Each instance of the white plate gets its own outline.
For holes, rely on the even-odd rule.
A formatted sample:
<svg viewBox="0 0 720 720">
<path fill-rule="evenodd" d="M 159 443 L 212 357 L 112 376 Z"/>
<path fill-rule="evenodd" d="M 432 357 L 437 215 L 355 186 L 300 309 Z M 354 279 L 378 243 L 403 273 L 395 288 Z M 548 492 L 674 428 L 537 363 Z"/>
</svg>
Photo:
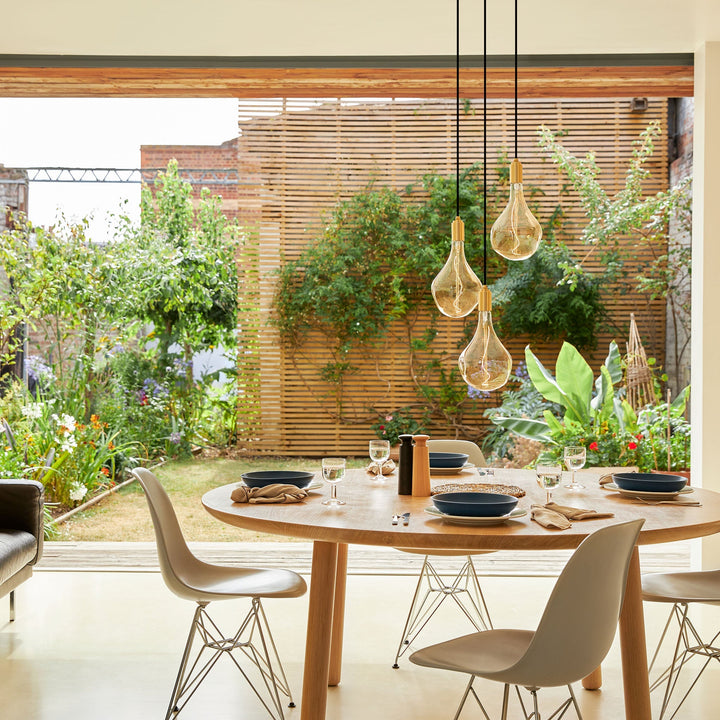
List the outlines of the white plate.
<svg viewBox="0 0 720 720">
<path fill-rule="evenodd" d="M 425 512 L 437 518 L 442 519 L 447 522 L 453 524 L 476 526 L 490 526 L 503 524 L 509 520 L 513 520 L 525 516 L 527 513 L 526 509 L 516 508 L 510 513 L 502 516 L 482 517 L 466 516 L 457 516 L 445 514 L 439 511 L 435 506 L 425 508 Z"/>
<path fill-rule="evenodd" d="M 660 491 L 644 491 L 628 490 L 622 489 L 613 483 L 608 483 L 603 486 L 609 490 L 617 492 L 623 496 L 646 499 L 650 500 L 654 499 L 658 500 L 674 498 L 681 494 L 687 494 L 693 492 L 692 488 L 686 486 L 683 490 L 666 492 Z"/>
<path fill-rule="evenodd" d="M 430 466 L 430 472 L 432 476 L 434 474 L 439 475 L 453 475 L 461 473 L 462 471 L 475 469 L 475 466 L 471 463 L 467 463 L 464 465 L 459 467 L 447 468 L 434 467 Z"/>
</svg>

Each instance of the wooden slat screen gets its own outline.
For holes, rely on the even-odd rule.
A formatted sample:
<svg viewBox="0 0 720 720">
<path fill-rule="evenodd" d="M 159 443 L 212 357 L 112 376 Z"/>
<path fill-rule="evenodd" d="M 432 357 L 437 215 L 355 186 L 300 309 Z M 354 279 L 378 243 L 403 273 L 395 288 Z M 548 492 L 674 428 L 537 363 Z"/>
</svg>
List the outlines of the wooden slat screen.
<svg viewBox="0 0 720 720">
<path fill-rule="evenodd" d="M 418 403 L 408 368 L 400 324 L 382 348 L 369 348 L 350 359 L 361 371 L 345 379 L 342 398 L 343 414 L 353 419 L 351 423 L 336 422 L 332 416 L 337 400 L 318 376 L 319 367 L 331 359 L 320 337 L 311 336 L 294 358 L 282 351 L 276 331 L 268 325 L 275 282 L 274 271 L 284 259 L 296 259 L 308 242 L 317 236 L 323 212 L 366 187 L 368 181 L 400 189 L 429 171 L 454 174 L 454 100 L 282 100 L 240 101 L 240 171 L 250 170 L 258 181 L 247 219 L 259 223 L 257 269 L 259 310 L 254 327 L 258 329 L 256 365 L 261 375 L 257 398 L 260 410 L 252 437 L 256 448 L 291 455 L 366 455 L 371 409 L 383 412 Z M 627 99 L 522 100 L 519 109 L 519 144 L 525 182 L 544 189 L 539 216 L 544 217 L 557 206 L 564 178 L 538 148 L 536 130 L 539 124 L 568 132 L 562 143 L 577 155 L 594 151 L 602 173 L 601 181 L 611 194 L 621 189 L 634 142 L 652 120 L 658 120 L 666 133 L 667 100 L 651 98 L 647 112 L 632 113 Z M 665 333 L 664 304 L 656 301 L 649 309 L 639 297 L 614 293 L 610 288 L 605 297 L 609 314 L 621 330 L 599 336 L 597 350 L 589 359 L 596 367 L 605 355 L 610 339 L 616 339 L 624 353 L 630 311 L 635 311 L 648 354 L 662 359 Z M 507 101 L 488 101 L 488 161 L 491 166 L 501 150 L 512 148 L 514 106 Z M 463 167 L 482 159 L 482 101 L 472 101 L 461 119 L 461 163 Z M 580 251 L 578 238 L 585 218 L 573 193 L 564 197 L 566 243 Z M 645 191 L 653 194 L 667 187 L 667 144 L 659 142 L 648 168 L 653 172 Z M 441 333 L 433 347 L 447 350 L 448 363 L 456 363 L 460 321 L 440 320 Z M 551 369 L 560 344 L 532 345 L 535 352 Z M 523 357 L 526 338 L 504 339 L 516 365 Z M 469 419 L 472 424 L 482 425 L 482 409 L 496 405 L 500 394 L 495 392 Z M 440 424 L 429 429 L 436 436 L 452 434 L 450 428 Z M 421 318 L 416 329 L 419 335 L 424 324 Z"/>
</svg>

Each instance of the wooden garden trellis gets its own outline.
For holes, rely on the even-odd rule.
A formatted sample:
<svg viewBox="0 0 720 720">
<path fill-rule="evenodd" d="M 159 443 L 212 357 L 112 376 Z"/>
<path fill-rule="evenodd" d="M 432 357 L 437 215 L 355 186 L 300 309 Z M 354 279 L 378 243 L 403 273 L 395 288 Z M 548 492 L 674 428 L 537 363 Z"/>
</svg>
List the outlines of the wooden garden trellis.
<svg viewBox="0 0 720 720">
<path fill-rule="evenodd" d="M 323 410 L 323 403 L 334 402 L 317 371 L 330 359 L 323 336 L 312 332 L 295 358 L 287 357 L 275 329 L 269 323 L 276 280 L 275 269 L 285 260 L 294 260 L 320 231 L 324 212 L 373 183 L 401 190 L 427 172 L 453 174 L 454 100 L 297 100 L 282 98 L 275 101 L 240 102 L 240 177 L 255 177 L 256 188 L 247 188 L 247 199 L 258 228 L 254 299 L 256 319 L 243 321 L 243 332 L 259 332 L 251 357 L 244 342 L 242 360 L 261 377 L 256 387 L 259 414 L 253 421 L 256 448 L 291 455 L 316 454 L 365 455 L 372 430 L 360 411 L 371 406 L 389 412 L 419 402 L 402 349 L 403 329 L 398 323 L 385 346 L 354 353 L 350 361 L 358 370 L 343 385 L 343 400 L 358 418 L 353 424 L 340 423 Z M 554 129 L 568 132 L 562 143 L 578 156 L 594 150 L 602 174 L 598 179 L 611 194 L 623 187 L 628 162 L 632 160 L 633 142 L 653 119 L 666 128 L 667 101 L 651 98 L 645 114 L 630 114 L 626 100 L 525 100 L 520 108 L 520 149 L 527 183 L 541 187 L 539 218 L 547 217 L 562 198 L 568 246 L 577 250 L 585 215 L 556 167 L 537 147 L 536 128 L 541 122 Z M 482 109 L 477 102 L 468 102 L 462 117 L 462 167 L 482 157 Z M 488 135 L 494 163 L 497 152 L 510 145 L 512 133 L 512 103 L 495 101 L 488 103 Z M 662 358 L 665 328 L 664 303 L 655 300 L 639 322 L 644 337 L 651 339 L 655 356 Z M 607 313 L 613 324 L 621 327 L 642 301 L 636 294 L 609 290 L 604 297 Z M 457 359 L 461 324 L 441 318 L 435 347 L 446 352 L 448 366 Z M 651 194 L 667 188 L 667 148 L 660 142 L 649 164 L 653 177 L 645 189 Z M 552 372 L 560 343 L 533 343 L 533 351 Z M 592 366 L 599 367 L 615 334 L 606 330 L 597 337 L 597 350 L 587 355 Z M 503 338 L 516 363 L 523 358 L 527 338 Z M 428 429 L 438 436 L 452 436 L 453 429 L 440 423 Z M 466 419 L 478 425 L 486 422 L 481 410 Z M 643 251 L 626 240 L 641 263 Z M 599 259 L 591 258 L 587 269 L 598 267 Z M 494 394 L 487 407 L 499 402 L 499 394 Z"/>
<path fill-rule="evenodd" d="M 630 320 L 629 339 L 627 345 L 626 366 L 627 380 L 626 384 L 627 394 L 626 398 L 628 402 L 636 412 L 642 408 L 657 403 L 652 374 L 640 336 L 635 318 L 635 313 L 630 313 Z"/>
</svg>

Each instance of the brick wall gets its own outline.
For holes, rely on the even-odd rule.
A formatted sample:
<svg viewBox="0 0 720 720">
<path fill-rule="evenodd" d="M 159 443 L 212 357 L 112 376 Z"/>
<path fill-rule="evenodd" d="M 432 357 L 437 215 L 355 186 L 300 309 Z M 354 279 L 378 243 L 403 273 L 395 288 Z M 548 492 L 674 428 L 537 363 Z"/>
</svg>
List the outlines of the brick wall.
<svg viewBox="0 0 720 720">
<path fill-rule="evenodd" d="M 238 169 L 238 139 L 234 138 L 216 146 L 206 145 L 141 145 L 141 170 L 165 168 L 171 159 L 177 160 L 181 175 L 183 168 L 192 169 Z M 238 186 L 235 184 L 230 186 L 222 185 L 206 185 L 211 193 L 222 197 L 222 211 L 230 219 L 235 219 L 239 215 L 238 198 Z M 202 184 L 193 184 L 193 198 L 199 198 Z"/>
</svg>

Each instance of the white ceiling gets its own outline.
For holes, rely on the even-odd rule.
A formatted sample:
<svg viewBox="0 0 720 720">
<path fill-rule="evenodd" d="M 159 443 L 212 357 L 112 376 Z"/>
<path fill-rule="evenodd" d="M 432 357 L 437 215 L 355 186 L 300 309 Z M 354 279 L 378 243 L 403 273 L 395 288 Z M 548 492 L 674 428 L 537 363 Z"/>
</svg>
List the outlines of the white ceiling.
<svg viewBox="0 0 720 720">
<path fill-rule="evenodd" d="M 0 0 L 0 11 L 5 29 L 0 46 L 0 54 L 174 55 L 181 56 L 453 55 L 455 50 L 455 2 L 451 0 L 239 0 L 125 0 L 113 3 L 91 0 Z M 704 41 L 720 41 L 720 0 L 520 0 L 519 54 L 577 54 L 694 52 Z M 512 6 L 511 0 L 488 0 L 488 54 L 513 53 Z M 482 3 L 478 0 L 461 0 L 461 53 L 482 54 Z"/>
</svg>

